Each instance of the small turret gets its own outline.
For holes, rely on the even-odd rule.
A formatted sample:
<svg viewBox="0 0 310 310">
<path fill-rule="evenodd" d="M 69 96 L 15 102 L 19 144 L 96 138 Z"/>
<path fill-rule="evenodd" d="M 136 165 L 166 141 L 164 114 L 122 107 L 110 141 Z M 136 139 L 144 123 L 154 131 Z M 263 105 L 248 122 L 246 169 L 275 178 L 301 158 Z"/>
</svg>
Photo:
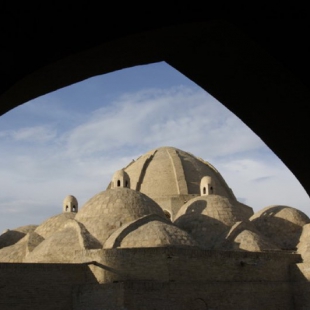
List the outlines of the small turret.
<svg viewBox="0 0 310 310">
<path fill-rule="evenodd" d="M 120 187 L 125 188 L 130 188 L 130 179 L 128 174 L 122 169 L 117 171 L 116 171 L 113 176 L 112 180 L 111 189 Z"/>
<path fill-rule="evenodd" d="M 72 212 L 77 213 L 78 211 L 78 203 L 77 199 L 73 196 L 71 195 L 69 195 L 64 199 L 63 204 L 63 212 Z"/>
<path fill-rule="evenodd" d="M 205 176 L 201 179 L 200 186 L 200 192 L 201 196 L 205 196 L 207 195 L 214 194 L 214 187 L 212 183 L 212 178 L 209 176 Z"/>
</svg>

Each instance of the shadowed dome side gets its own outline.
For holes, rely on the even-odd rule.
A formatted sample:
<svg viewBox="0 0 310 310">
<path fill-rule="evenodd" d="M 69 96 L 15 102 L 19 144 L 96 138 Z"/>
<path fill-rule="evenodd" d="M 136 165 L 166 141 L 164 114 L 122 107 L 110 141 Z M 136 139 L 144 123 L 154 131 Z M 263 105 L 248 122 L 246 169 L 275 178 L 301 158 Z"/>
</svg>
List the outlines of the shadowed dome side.
<svg viewBox="0 0 310 310">
<path fill-rule="evenodd" d="M 261 235 L 255 227 L 252 222 L 248 221 L 241 221 L 243 222 L 238 222 L 232 226 L 228 234 L 226 235 L 224 243 L 222 245 L 223 249 L 228 250 L 237 250 L 254 252 L 275 251 L 280 251 L 280 249 L 275 245 L 267 238 Z"/>
<path fill-rule="evenodd" d="M 133 248 L 140 247 L 138 248 L 149 247 L 179 247 L 198 246 L 197 242 L 186 232 L 177 227 L 170 222 L 157 215 L 148 215 L 125 225 L 114 232 L 107 240 L 104 245 L 104 248 Z"/>
<path fill-rule="evenodd" d="M 0 250 L 0 262 L 20 263 L 23 262 L 24 258 L 38 246 L 44 239 L 44 238 L 34 232 L 31 232 L 26 234 L 23 238 L 16 243 L 10 246 L 4 248 Z"/>
<path fill-rule="evenodd" d="M 74 219 L 76 215 L 76 213 L 71 212 L 67 212 L 65 213 L 61 213 L 50 218 L 46 220 L 35 229 L 35 232 L 42 236 L 45 240 L 46 239 L 64 226 L 68 220 Z"/>
<path fill-rule="evenodd" d="M 117 229 L 123 225 L 146 215 L 155 214 L 165 219 L 165 215 L 163 211 L 157 203 L 142 193 L 126 188 L 114 188 L 99 193 L 90 199 L 80 210 L 75 219 L 85 225 L 89 232 L 103 244 L 108 237 Z"/>
<path fill-rule="evenodd" d="M 299 241 L 299 242 L 297 245 L 297 253 L 301 255 L 303 259 L 303 262 L 308 263 L 310 262 L 310 223 L 308 223 L 303 226 L 301 235 Z"/>
<path fill-rule="evenodd" d="M 68 263 L 77 262 L 77 258 L 75 256 L 76 251 L 88 249 L 101 249 L 101 243 L 93 237 L 82 224 L 74 220 L 68 220 L 62 229 L 59 230 L 41 243 L 30 253 L 25 257 L 24 262 L 43 263 Z"/>
<path fill-rule="evenodd" d="M 257 230 L 263 235 L 271 240 L 275 244 L 279 247 L 284 250 L 295 250 L 298 243 L 302 231 L 302 227 L 306 224 L 310 222 L 309 217 L 301 211 L 291 207 L 287 206 L 279 205 L 269 206 L 263 209 L 251 216 L 249 220 L 253 223 Z"/>
<path fill-rule="evenodd" d="M 217 243 L 221 243 L 223 237 L 235 223 L 244 219 L 244 216 L 236 206 L 232 204 L 230 200 L 225 197 L 217 195 L 208 195 L 206 196 L 200 196 L 194 198 L 182 206 L 175 218 L 174 224 L 191 234 L 195 240 L 199 243 L 201 247 L 208 249 L 214 248 Z"/>
<path fill-rule="evenodd" d="M 26 234 L 34 231 L 38 226 L 39 225 L 25 225 L 27 226 L 22 226 L 11 230 L 9 229 L 5 230 L 0 236 L 0 249 L 14 244 L 26 236 Z"/>
</svg>

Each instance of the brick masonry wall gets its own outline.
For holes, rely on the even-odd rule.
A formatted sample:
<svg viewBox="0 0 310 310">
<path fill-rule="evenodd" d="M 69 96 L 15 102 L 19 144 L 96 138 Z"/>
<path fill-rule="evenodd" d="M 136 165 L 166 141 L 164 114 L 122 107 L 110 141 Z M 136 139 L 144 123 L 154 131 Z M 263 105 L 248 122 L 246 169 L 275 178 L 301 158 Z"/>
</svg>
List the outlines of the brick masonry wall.
<svg viewBox="0 0 310 310">
<path fill-rule="evenodd" d="M 48 264 L 4 263 L 0 264 L 0 310 L 32 309 L 58 310 L 129 309 L 173 310 L 192 309 L 236 309 L 240 310 L 307 309 L 303 305 L 309 305 L 309 298 L 304 294 L 309 292 L 308 266 L 302 266 L 300 255 L 277 253 L 221 252 L 193 249 L 170 248 L 142 248 L 138 249 L 118 249 L 83 251 L 78 254 L 89 264 Z"/>
<path fill-rule="evenodd" d="M 72 309 L 72 292 L 73 286 L 83 283 L 95 283 L 95 279 L 91 273 L 87 265 L 63 264 L 26 264 L 0 263 L 0 310 L 7 310 L 67 310 Z"/>
<path fill-rule="evenodd" d="M 80 292 L 74 295 L 74 310 L 93 310 L 91 309 L 128 310 L 203 310 L 209 309 L 226 310 L 290 310 L 295 309 L 290 283 L 286 282 L 212 282 L 204 283 L 178 282 L 136 281 L 121 282 L 97 285 L 88 285 L 79 288 Z"/>
<path fill-rule="evenodd" d="M 283 281 L 290 281 L 289 266 L 293 264 L 301 262 L 301 256 L 296 254 L 272 253 L 238 252 L 222 251 L 212 251 L 196 249 L 176 248 L 146 248 L 124 249 L 113 249 L 84 251 L 78 255 L 83 257 L 84 261 L 97 261 L 99 265 L 91 267 L 100 283 L 106 283 L 116 281 L 134 280 L 179 281 L 203 282 L 210 281 L 262 281 L 266 282 Z"/>
</svg>

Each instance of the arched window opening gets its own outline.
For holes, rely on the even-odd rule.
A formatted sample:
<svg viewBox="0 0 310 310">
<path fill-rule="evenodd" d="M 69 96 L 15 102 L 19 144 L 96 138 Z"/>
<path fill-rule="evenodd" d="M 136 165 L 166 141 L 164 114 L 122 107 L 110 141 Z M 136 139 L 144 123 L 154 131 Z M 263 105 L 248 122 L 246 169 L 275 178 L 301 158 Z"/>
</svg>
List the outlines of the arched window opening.
<svg viewBox="0 0 310 310">
<path fill-rule="evenodd" d="M 117 182 L 117 187 L 120 187 L 121 183 L 119 179 Z"/>
<path fill-rule="evenodd" d="M 211 185 L 210 190 L 211 195 L 213 192 L 213 187 Z"/>
<path fill-rule="evenodd" d="M 68 210 L 68 206 L 67 204 L 65 209 L 66 209 L 67 212 Z"/>
<path fill-rule="evenodd" d="M 206 187 L 203 187 L 203 194 L 206 194 Z"/>
<path fill-rule="evenodd" d="M 72 209 L 73 212 L 77 211 L 76 210 L 75 206 L 73 206 Z"/>
</svg>

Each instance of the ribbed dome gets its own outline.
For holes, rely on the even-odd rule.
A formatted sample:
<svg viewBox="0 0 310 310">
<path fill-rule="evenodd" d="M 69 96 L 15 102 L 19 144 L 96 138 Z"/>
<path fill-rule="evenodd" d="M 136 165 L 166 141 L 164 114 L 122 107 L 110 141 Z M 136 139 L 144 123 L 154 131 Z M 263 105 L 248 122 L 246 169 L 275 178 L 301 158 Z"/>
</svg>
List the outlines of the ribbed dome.
<svg viewBox="0 0 310 310">
<path fill-rule="evenodd" d="M 288 206 L 278 205 L 267 207 L 256 213 L 249 219 L 255 226 L 260 233 L 270 239 L 275 244 L 282 249 L 291 250 L 295 250 L 299 240 L 302 231 L 302 227 L 306 224 L 310 222 L 309 217 L 301 211 Z"/>
<path fill-rule="evenodd" d="M 160 148 L 152 150 L 141 156 L 135 161 L 134 161 L 124 169 L 130 177 L 131 188 L 142 192 L 156 201 L 157 197 L 195 194 L 200 195 L 200 183 L 202 178 L 206 176 L 211 177 L 214 185 L 214 193 L 220 195 L 230 198 L 235 199 L 234 195 L 218 171 L 209 163 L 188 153 L 173 147 L 160 147 Z"/>
<path fill-rule="evenodd" d="M 84 224 L 88 231 L 102 243 L 107 239 L 112 232 L 123 225 L 146 215 L 152 214 L 156 214 L 164 218 L 166 217 L 162 209 L 151 199 L 142 193 L 126 188 L 116 188 L 114 189 L 110 189 L 99 193 L 89 200 L 81 209 L 75 218 L 79 222 Z"/>
<path fill-rule="evenodd" d="M 203 248 L 211 248 L 215 247 L 217 242 L 221 242 L 222 235 L 228 232 L 229 228 L 239 221 L 243 219 L 243 215 L 237 206 L 232 204 L 226 197 L 215 195 L 209 195 L 207 196 L 203 196 L 195 197 L 184 205 L 179 211 L 176 216 L 174 223 L 179 227 L 190 233 L 199 243 Z"/>
</svg>

